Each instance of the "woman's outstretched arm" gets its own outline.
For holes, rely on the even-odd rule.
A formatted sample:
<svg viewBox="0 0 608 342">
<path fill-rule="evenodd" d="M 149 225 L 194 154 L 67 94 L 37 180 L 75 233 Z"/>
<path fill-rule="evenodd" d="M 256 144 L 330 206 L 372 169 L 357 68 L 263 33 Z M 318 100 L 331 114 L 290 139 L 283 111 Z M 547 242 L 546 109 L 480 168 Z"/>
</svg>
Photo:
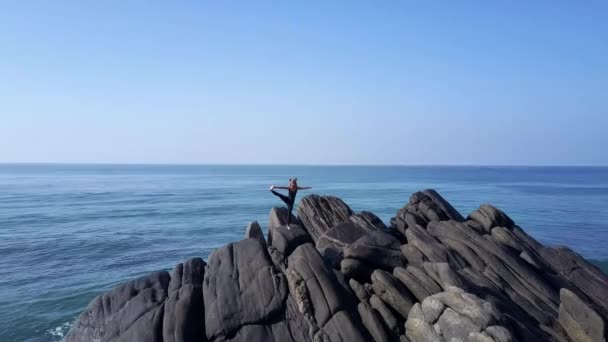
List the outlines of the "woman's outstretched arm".
<svg viewBox="0 0 608 342">
<path fill-rule="evenodd" d="M 283 189 L 288 190 L 289 188 L 290 187 L 280 186 L 272 186 L 276 189 Z"/>
<path fill-rule="evenodd" d="M 310 189 L 313 187 L 302 187 L 298 186 L 298 190 L 303 190 Z"/>
</svg>

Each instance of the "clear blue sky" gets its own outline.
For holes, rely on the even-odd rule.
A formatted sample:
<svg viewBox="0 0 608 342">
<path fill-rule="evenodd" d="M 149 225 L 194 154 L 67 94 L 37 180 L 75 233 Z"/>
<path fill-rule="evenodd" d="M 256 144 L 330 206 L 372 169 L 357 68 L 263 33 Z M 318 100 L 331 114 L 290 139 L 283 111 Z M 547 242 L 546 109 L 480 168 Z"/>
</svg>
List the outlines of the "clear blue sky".
<svg viewBox="0 0 608 342">
<path fill-rule="evenodd" d="M 0 5 L 0 162 L 220 163 L 389 164 L 564 164 L 607 165 L 608 159 L 608 2 L 602 1 L 436 1 L 328 1 L 244 2 L 212 1 L 3 1 Z"/>
</svg>

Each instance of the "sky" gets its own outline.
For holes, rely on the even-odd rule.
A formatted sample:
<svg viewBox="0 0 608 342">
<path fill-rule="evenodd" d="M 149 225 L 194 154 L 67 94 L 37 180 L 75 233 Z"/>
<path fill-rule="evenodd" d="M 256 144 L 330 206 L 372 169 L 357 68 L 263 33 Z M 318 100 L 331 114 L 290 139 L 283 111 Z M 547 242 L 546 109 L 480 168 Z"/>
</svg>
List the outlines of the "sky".
<svg viewBox="0 0 608 342">
<path fill-rule="evenodd" d="M 0 162 L 79 163 L 290 164 L 537 165 L 608 165 L 608 2 L 602 1 L 247 1 L 4 1 L 0 2 Z"/>
</svg>

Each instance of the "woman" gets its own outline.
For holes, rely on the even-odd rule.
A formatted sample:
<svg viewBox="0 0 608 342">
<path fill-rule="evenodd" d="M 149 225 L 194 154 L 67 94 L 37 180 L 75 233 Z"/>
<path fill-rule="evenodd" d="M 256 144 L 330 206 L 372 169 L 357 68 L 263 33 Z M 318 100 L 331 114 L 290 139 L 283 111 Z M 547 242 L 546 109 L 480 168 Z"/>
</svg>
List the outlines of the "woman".
<svg viewBox="0 0 608 342">
<path fill-rule="evenodd" d="M 297 178 L 292 178 L 294 179 L 289 179 L 289 185 L 286 187 L 276 187 L 272 185 L 269 190 L 275 195 L 282 199 L 286 204 L 288 209 L 287 228 L 290 229 L 291 218 L 291 214 L 295 200 L 296 196 L 298 190 L 310 189 L 312 187 L 302 187 L 298 186 L 297 182 Z M 288 196 L 283 195 L 273 190 L 275 189 L 283 189 L 288 190 Z"/>
</svg>

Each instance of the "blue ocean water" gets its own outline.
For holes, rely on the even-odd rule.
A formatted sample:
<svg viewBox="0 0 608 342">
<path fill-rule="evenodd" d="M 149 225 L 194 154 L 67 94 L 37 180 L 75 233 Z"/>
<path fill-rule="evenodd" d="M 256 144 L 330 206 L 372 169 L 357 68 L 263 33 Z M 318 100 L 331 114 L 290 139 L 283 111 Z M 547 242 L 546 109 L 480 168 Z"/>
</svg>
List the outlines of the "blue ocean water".
<svg viewBox="0 0 608 342">
<path fill-rule="evenodd" d="M 569 246 L 579 253 L 606 265 L 608 255 L 608 167 L 417 167 L 313 166 L 162 166 L 108 165 L 0 165 L 0 333 L 0 341 L 60 341 L 74 318 L 98 294 L 125 280 L 160 269 L 170 269 L 177 263 L 194 256 L 206 257 L 214 248 L 242 237 L 247 223 L 256 219 L 265 227 L 270 208 L 282 202 L 267 191 L 270 184 L 283 185 L 289 177 L 297 176 L 302 186 L 314 186 L 313 190 L 300 192 L 299 197 L 311 192 L 341 196 L 355 211 L 366 210 L 374 212 L 387 223 L 414 191 L 434 187 L 465 216 L 483 203 L 491 203 L 502 209 L 529 233 L 545 244 Z"/>
</svg>

